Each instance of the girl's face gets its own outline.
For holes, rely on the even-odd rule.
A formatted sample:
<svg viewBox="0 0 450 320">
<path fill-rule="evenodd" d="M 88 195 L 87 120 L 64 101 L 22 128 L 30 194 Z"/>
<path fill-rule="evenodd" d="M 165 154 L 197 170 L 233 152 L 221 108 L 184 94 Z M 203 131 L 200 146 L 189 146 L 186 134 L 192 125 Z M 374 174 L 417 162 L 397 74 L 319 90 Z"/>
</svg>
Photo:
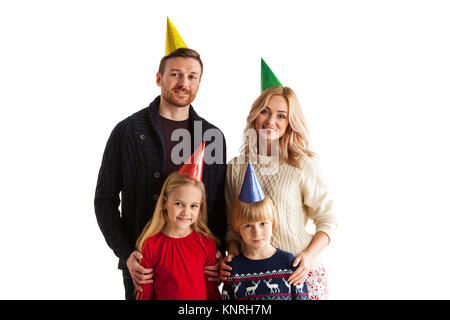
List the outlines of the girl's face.
<svg viewBox="0 0 450 320">
<path fill-rule="evenodd" d="M 197 220 L 200 210 L 202 199 L 202 193 L 200 189 L 193 185 L 186 185 L 178 188 L 169 193 L 166 203 L 164 205 L 168 220 L 166 231 L 172 234 L 184 235 L 188 232 L 190 233 L 192 224 Z"/>
<path fill-rule="evenodd" d="M 268 219 L 263 221 L 259 221 L 250 223 L 242 224 L 239 228 L 239 232 L 241 237 L 245 243 L 248 248 L 255 249 L 261 249 L 266 248 L 266 246 L 270 245 L 270 242 L 272 234 L 272 223 Z"/>
<path fill-rule="evenodd" d="M 269 141 L 279 139 L 284 135 L 289 124 L 288 115 L 288 103 L 285 97 L 278 95 L 274 95 L 268 100 L 267 106 L 263 109 L 255 120 L 255 128 L 258 134 Z"/>
</svg>

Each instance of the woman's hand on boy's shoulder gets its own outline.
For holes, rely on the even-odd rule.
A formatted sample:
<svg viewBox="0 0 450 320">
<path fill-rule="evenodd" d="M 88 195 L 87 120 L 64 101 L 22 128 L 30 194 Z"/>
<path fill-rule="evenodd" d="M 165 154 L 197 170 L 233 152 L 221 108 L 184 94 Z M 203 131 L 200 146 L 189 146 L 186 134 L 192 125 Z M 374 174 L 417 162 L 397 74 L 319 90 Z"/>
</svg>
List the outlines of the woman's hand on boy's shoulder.
<svg viewBox="0 0 450 320">
<path fill-rule="evenodd" d="M 227 263 L 230 263 L 234 257 L 234 255 L 233 254 L 229 254 L 221 261 L 220 266 L 220 279 L 221 281 L 225 281 L 231 274 L 232 273 L 228 272 L 232 270 L 232 267 Z"/>
<path fill-rule="evenodd" d="M 312 263 L 314 259 L 311 255 L 305 252 L 302 252 L 295 258 L 293 262 L 292 267 L 296 267 L 296 269 L 289 278 L 288 280 L 289 284 L 294 285 L 302 285 L 306 279 L 311 268 Z"/>
</svg>

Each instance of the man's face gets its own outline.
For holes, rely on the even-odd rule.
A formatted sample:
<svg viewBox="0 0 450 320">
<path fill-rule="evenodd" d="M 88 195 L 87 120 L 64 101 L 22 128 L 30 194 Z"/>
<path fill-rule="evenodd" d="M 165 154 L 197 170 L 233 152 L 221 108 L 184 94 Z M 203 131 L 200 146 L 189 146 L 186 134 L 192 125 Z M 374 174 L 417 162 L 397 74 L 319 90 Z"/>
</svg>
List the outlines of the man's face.
<svg viewBox="0 0 450 320">
<path fill-rule="evenodd" d="M 176 58 L 171 58 L 166 61 L 164 73 L 161 75 L 158 71 L 156 84 L 161 87 L 161 95 L 163 100 L 176 107 L 184 107 L 189 106 L 191 102 L 195 99 L 198 90 L 201 77 L 201 67 L 199 62 L 192 58 L 174 57 Z"/>
</svg>

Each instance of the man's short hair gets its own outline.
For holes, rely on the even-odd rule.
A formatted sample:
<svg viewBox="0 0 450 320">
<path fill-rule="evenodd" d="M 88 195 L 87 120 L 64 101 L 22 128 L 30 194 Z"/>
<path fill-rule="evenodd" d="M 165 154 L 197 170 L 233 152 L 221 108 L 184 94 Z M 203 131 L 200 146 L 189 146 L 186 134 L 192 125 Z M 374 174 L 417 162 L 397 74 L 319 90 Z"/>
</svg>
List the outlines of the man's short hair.
<svg viewBox="0 0 450 320">
<path fill-rule="evenodd" d="M 174 51 L 168 55 L 167 55 L 162 58 L 160 63 L 158 72 L 162 75 L 164 73 L 166 61 L 171 58 L 179 57 L 186 58 L 191 58 L 196 60 L 200 63 L 201 69 L 201 75 L 203 72 L 203 64 L 201 60 L 200 56 L 195 50 L 188 48 L 179 48 Z"/>
</svg>

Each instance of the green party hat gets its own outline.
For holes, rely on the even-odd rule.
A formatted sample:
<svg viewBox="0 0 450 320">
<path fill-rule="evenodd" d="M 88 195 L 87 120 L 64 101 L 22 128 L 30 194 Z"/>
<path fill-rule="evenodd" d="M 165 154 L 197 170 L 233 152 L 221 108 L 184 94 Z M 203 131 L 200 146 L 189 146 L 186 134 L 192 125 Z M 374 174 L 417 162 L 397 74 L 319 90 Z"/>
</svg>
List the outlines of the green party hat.
<svg viewBox="0 0 450 320">
<path fill-rule="evenodd" d="M 269 67 L 263 59 L 261 57 L 261 92 L 273 86 L 283 86 Z"/>
</svg>

